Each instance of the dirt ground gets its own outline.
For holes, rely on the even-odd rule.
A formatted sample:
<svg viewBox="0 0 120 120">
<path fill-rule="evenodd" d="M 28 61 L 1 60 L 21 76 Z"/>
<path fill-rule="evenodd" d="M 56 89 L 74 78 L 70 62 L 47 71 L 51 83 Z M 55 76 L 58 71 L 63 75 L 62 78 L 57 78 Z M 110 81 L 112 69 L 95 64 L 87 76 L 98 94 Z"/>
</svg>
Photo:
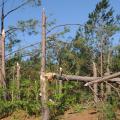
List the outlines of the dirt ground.
<svg viewBox="0 0 120 120">
<path fill-rule="evenodd" d="M 19 110 L 17 111 L 16 111 L 9 116 L 5 118 L 0 119 L 1 120 L 40 120 L 40 117 L 30 116 L 24 111 L 23 110 Z"/>
<path fill-rule="evenodd" d="M 63 118 L 60 119 L 63 120 L 97 120 L 97 114 L 95 110 L 85 110 L 79 113 L 73 113 L 69 111 L 67 111 L 63 117 Z"/>
<path fill-rule="evenodd" d="M 98 120 L 97 117 L 97 112 L 95 110 L 91 109 L 87 110 L 89 109 L 85 110 L 84 110 L 79 113 L 76 113 L 70 110 L 66 111 L 65 114 L 59 117 L 59 120 Z M 6 118 L 0 119 L 1 120 L 40 120 L 40 117 L 31 116 L 33 117 L 31 117 L 27 115 L 28 114 L 24 112 L 26 111 L 18 111 L 14 113 L 10 116 Z M 118 111 L 119 115 L 118 114 L 118 118 L 120 118 L 120 111 Z"/>
<path fill-rule="evenodd" d="M 96 119 L 97 115 L 96 112 L 93 110 L 84 110 L 83 112 L 77 113 L 71 111 L 71 110 L 67 110 L 69 111 L 66 111 L 64 115 L 63 115 L 58 119 L 63 120 L 98 120 Z M 39 119 L 41 118 L 37 117 L 32 116 L 34 117 L 30 117 L 23 111 L 17 111 L 10 116 L 6 118 L 0 119 L 3 120 L 41 120 Z"/>
</svg>

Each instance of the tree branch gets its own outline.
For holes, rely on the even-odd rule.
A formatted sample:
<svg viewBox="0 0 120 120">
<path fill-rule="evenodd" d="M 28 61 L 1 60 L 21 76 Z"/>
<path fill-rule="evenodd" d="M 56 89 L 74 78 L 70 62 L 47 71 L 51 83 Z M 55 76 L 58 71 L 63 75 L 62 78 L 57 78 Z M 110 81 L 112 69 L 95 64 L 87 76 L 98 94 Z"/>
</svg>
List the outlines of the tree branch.
<svg viewBox="0 0 120 120">
<path fill-rule="evenodd" d="M 68 81 L 75 81 L 84 82 L 88 82 L 89 83 L 90 80 L 91 82 L 90 83 L 92 82 L 92 84 L 96 82 L 93 81 L 97 81 L 102 79 L 102 80 L 104 79 L 100 77 L 95 77 L 81 76 L 71 75 L 67 75 L 63 74 L 62 77 L 60 74 L 52 73 L 46 73 L 45 77 L 46 75 L 46 78 L 50 78 L 53 79 L 54 78 L 59 80 Z M 105 79 L 111 78 L 108 80 L 111 82 L 119 82 L 120 80 L 120 78 L 114 78 L 115 75 L 118 76 L 120 75 L 120 71 L 119 73 L 116 73 L 112 75 L 106 76 L 103 78 Z M 87 85 L 88 87 L 89 84 Z"/>
<path fill-rule="evenodd" d="M 100 82 L 107 81 L 118 76 L 120 76 L 120 72 L 116 73 L 115 73 L 111 75 L 103 77 L 103 78 L 92 81 L 85 84 L 84 86 L 88 86 L 92 84 Z"/>
<path fill-rule="evenodd" d="M 118 89 L 111 84 L 106 81 L 105 82 L 105 83 L 112 87 L 117 93 L 120 99 L 120 93 Z"/>
<path fill-rule="evenodd" d="M 37 43 L 31 44 L 20 49 L 19 49 L 7 54 L 5 57 L 6 57 L 12 54 L 23 50 L 30 47 L 40 44 L 40 42 L 35 42 Z"/>
<path fill-rule="evenodd" d="M 8 15 L 14 11 L 15 11 L 27 4 L 29 1 L 27 1 L 21 4 L 15 8 L 14 8 L 6 13 L 4 16 L 5 19 Z"/>
</svg>

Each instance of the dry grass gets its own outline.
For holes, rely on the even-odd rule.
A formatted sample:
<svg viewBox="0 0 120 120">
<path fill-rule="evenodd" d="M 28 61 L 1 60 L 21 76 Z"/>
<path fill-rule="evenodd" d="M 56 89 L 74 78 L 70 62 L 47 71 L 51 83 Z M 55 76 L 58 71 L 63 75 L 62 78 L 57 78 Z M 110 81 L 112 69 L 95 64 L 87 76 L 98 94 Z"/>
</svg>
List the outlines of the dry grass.
<svg viewBox="0 0 120 120">
<path fill-rule="evenodd" d="M 22 110 L 18 110 L 16 111 L 8 117 L 1 119 L 2 120 L 40 120 L 40 118 L 39 117 L 31 116 L 28 115 L 27 112 L 26 112 Z"/>
</svg>

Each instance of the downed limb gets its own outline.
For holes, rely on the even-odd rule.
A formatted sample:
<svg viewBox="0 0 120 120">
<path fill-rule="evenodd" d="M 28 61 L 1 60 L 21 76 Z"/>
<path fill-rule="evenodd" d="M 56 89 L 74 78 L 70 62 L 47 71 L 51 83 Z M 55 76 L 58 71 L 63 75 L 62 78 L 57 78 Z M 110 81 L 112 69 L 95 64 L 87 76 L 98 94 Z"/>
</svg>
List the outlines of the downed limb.
<svg viewBox="0 0 120 120">
<path fill-rule="evenodd" d="M 56 79 L 64 81 L 81 81 L 86 82 L 98 79 L 99 78 L 101 77 L 93 77 L 81 76 L 71 75 L 67 75 L 63 74 L 62 77 L 60 74 L 52 73 L 46 73 L 45 76 L 48 80 L 51 79 Z"/>
<path fill-rule="evenodd" d="M 111 82 L 120 82 L 120 78 L 114 78 L 114 76 L 113 75 L 115 74 L 111 75 L 101 78 L 102 77 L 93 77 L 83 76 L 71 75 L 67 75 L 63 74 L 62 77 L 60 74 L 52 73 L 46 73 L 45 76 L 47 79 L 51 81 L 52 79 L 56 79 L 64 81 L 75 81 L 84 82 L 88 82 L 88 84 L 90 80 L 92 82 L 100 80 L 107 79 Z M 119 75 L 115 75 L 115 76 L 119 76 L 120 74 L 120 73 L 119 71 Z"/>
<path fill-rule="evenodd" d="M 120 99 L 120 94 L 119 89 L 118 89 L 111 84 L 106 81 L 105 82 L 105 83 L 112 87 L 117 93 Z"/>
<path fill-rule="evenodd" d="M 100 82 L 107 81 L 118 76 L 120 76 L 120 72 L 116 73 L 115 73 L 111 75 L 107 76 L 104 77 L 96 80 L 94 80 L 85 84 L 84 86 L 88 86 L 92 84 Z"/>
<path fill-rule="evenodd" d="M 109 80 L 112 82 L 120 82 L 120 78 L 114 78 Z"/>
<path fill-rule="evenodd" d="M 54 78 L 59 79 L 57 80 L 70 81 L 77 81 L 86 82 L 98 79 L 99 78 L 101 77 L 93 77 L 83 76 L 69 75 L 65 75 L 63 74 L 62 76 L 58 74 L 54 74 Z"/>
</svg>

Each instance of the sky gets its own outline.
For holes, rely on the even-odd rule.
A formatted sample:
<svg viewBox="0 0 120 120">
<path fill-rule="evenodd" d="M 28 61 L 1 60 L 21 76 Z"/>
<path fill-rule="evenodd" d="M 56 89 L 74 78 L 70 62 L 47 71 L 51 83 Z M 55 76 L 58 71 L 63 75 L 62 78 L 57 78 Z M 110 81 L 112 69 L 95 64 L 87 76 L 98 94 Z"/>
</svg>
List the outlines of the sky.
<svg viewBox="0 0 120 120">
<path fill-rule="evenodd" d="M 5 24 L 5 28 L 6 30 L 9 25 L 15 25 L 16 23 L 19 19 L 26 20 L 30 18 L 36 18 L 36 19 L 41 21 L 41 16 L 42 8 L 44 8 L 48 17 L 47 21 L 54 21 L 52 20 L 56 19 L 56 25 L 65 24 L 67 23 L 74 24 L 72 23 L 77 24 L 75 23 L 83 24 L 87 21 L 88 17 L 88 14 L 94 10 L 95 6 L 100 0 L 42 0 L 42 6 L 38 8 L 29 7 L 18 10 L 6 18 Z M 41 37 L 41 35 L 40 34 L 36 36 L 29 36 L 25 34 L 19 34 L 19 37 L 24 40 L 22 40 L 22 46 L 28 45 L 37 41 L 40 41 Z M 120 0 L 110 0 L 110 3 L 114 10 L 115 10 L 115 14 L 119 14 L 120 12 Z M 19 4 L 19 0 L 8 0 L 8 4 L 7 2 L 5 13 L 6 12 L 13 8 L 18 4 Z M 74 37 L 77 27 L 72 27 L 71 29 L 71 33 L 68 35 L 71 35 L 71 37 Z M 39 31 L 41 30 L 40 26 L 38 26 Z M 116 36 L 116 40 L 117 39 L 120 37 Z"/>
<path fill-rule="evenodd" d="M 45 8 L 47 15 L 52 14 L 53 14 L 54 18 L 56 18 L 58 23 L 60 24 L 63 23 L 63 24 L 66 23 L 79 23 L 84 24 L 88 17 L 88 14 L 94 10 L 95 6 L 100 0 L 43 0 L 42 5 L 43 8 Z M 120 0 L 110 0 L 111 5 L 112 5 L 116 12 L 116 13 L 120 13 Z"/>
<path fill-rule="evenodd" d="M 43 0 L 43 2 L 42 7 L 45 8 L 46 12 L 47 15 L 51 14 L 53 15 L 52 17 L 57 19 L 57 24 L 75 23 L 84 24 L 88 19 L 88 14 L 94 10 L 96 5 L 100 0 Z M 112 6 L 115 11 L 115 15 L 118 14 L 120 14 L 120 0 L 110 0 L 111 8 Z M 77 28 L 73 26 L 71 30 L 70 36 L 74 37 Z M 118 35 L 114 36 L 116 37 L 116 41 L 113 43 L 116 44 L 118 43 L 118 40 L 120 36 Z"/>
</svg>

